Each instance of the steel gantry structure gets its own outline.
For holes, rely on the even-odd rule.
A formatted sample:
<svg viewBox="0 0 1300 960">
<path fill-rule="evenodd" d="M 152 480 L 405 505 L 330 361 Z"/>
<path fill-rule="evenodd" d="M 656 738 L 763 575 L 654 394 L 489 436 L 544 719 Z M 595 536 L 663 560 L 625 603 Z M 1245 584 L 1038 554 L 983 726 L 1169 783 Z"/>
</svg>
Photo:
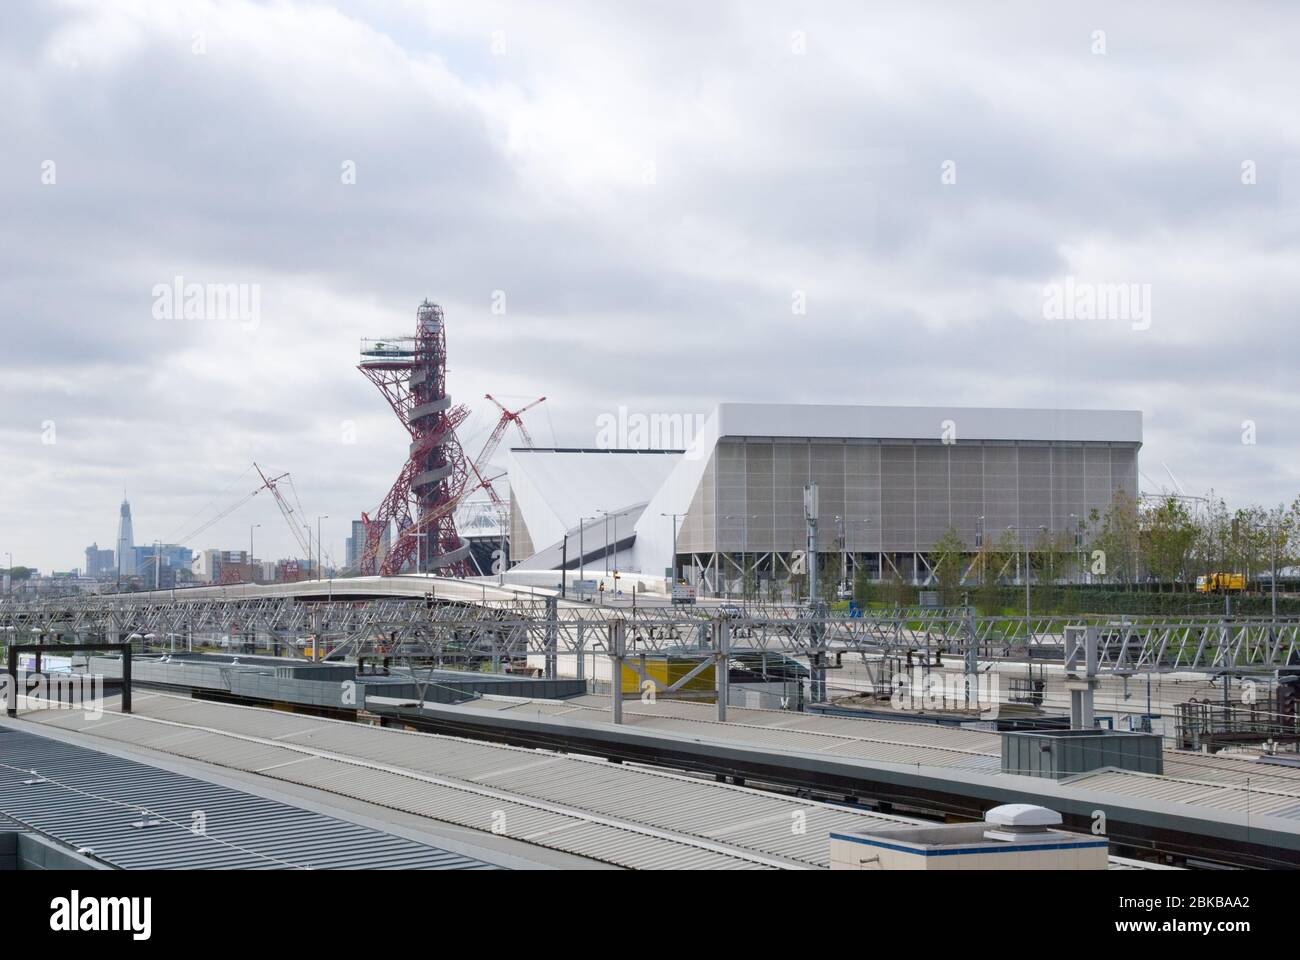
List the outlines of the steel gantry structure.
<svg viewBox="0 0 1300 960">
<path fill-rule="evenodd" d="M 967 609 L 899 609 L 861 617 L 812 616 L 795 606 L 755 606 L 737 617 L 706 607 L 595 607 L 549 597 L 472 601 L 419 597 L 307 599 L 279 596 L 184 599 L 116 595 L 45 599 L 11 598 L 0 603 L 0 637 L 19 644 L 55 639 L 118 639 L 134 643 L 143 653 L 207 645 L 220 636 L 269 651 L 291 652 L 307 637 L 316 638 L 337 659 L 387 652 L 413 644 L 446 661 L 487 657 L 499 663 L 533 654 L 610 654 L 614 623 L 621 624 L 628 651 L 689 657 L 712 655 L 724 636 L 731 652 L 766 652 L 809 658 L 815 669 L 824 658 L 856 653 L 872 657 L 947 657 L 967 662 L 1062 663 L 1068 627 L 1089 626 L 1097 630 L 1099 673 L 1119 676 L 1180 671 L 1243 675 L 1300 669 L 1300 619 L 1184 617 L 1115 617 L 1095 616 L 981 617 Z"/>
</svg>

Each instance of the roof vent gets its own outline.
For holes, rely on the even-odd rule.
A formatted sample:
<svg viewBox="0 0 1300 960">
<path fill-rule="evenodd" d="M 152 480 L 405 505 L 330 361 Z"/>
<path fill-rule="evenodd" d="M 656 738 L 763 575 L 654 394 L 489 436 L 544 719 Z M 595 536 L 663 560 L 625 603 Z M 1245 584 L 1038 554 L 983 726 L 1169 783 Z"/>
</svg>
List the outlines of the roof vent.
<svg viewBox="0 0 1300 960">
<path fill-rule="evenodd" d="M 1030 804 L 1008 804 L 993 808 L 986 813 L 985 822 L 992 828 L 984 832 L 985 839 L 1004 841 L 1016 841 L 1032 835 L 1042 834 L 1053 828 L 1059 828 L 1063 821 L 1059 813 L 1043 807 Z"/>
</svg>

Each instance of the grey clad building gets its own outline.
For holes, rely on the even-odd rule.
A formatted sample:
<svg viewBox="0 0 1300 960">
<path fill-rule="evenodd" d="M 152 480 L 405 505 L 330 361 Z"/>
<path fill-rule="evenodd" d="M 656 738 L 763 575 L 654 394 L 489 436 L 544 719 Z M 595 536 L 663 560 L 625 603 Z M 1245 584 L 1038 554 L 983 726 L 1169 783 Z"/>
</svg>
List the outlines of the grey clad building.
<svg viewBox="0 0 1300 960">
<path fill-rule="evenodd" d="M 345 552 L 344 565 L 347 570 L 355 571 L 365 551 L 367 544 L 367 533 L 364 521 L 358 519 L 350 522 L 351 535 L 345 539 Z M 390 545 L 390 530 L 384 530 L 381 536 L 377 560 L 381 560 L 386 555 Z"/>
<path fill-rule="evenodd" d="M 929 552 L 950 527 L 973 554 L 981 542 L 995 543 L 1009 530 L 1019 544 L 1038 542 L 1044 531 L 1070 535 L 1086 524 L 1091 511 L 1104 512 L 1119 489 L 1136 498 L 1143 419 L 1138 411 L 853 406 L 723 403 L 678 450 L 645 451 L 653 456 L 627 456 L 627 451 L 511 451 L 512 526 L 540 562 L 524 559 L 524 567 L 558 569 L 559 550 L 550 548 L 568 533 L 568 566 L 576 566 L 577 536 L 570 532 L 581 524 L 585 564 L 616 556 L 619 570 L 661 576 L 674 566 L 673 520 L 676 516 L 676 569 L 707 590 L 721 590 L 747 576 L 752 580 L 789 579 L 807 542 L 803 498 L 805 484 L 816 482 L 819 494 L 818 555 L 822 570 L 866 568 L 870 576 L 924 583 L 930 578 Z M 644 484 L 626 483 L 626 473 L 645 470 Z M 605 530 L 606 515 L 619 517 L 617 535 Z"/>
<path fill-rule="evenodd" d="M 112 575 L 116 572 L 114 551 L 110 549 L 100 549 L 96 542 L 85 549 L 85 576 L 92 578 L 107 577 Z"/>
</svg>

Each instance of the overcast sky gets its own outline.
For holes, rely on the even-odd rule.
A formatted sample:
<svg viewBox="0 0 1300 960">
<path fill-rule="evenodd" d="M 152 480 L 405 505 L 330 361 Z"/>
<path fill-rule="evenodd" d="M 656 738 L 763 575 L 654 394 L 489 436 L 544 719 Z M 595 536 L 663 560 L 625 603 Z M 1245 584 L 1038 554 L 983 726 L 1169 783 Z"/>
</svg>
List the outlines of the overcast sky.
<svg viewBox="0 0 1300 960">
<path fill-rule="evenodd" d="M 123 488 L 133 504 L 137 544 L 182 536 L 252 489 L 251 461 L 291 474 L 307 515 L 324 514 L 326 548 L 341 558 L 346 520 L 377 504 L 401 467 L 407 436 L 355 363 L 360 338 L 410 332 L 422 297 L 442 303 L 448 319 L 450 392 L 475 410 L 463 433 L 473 454 L 496 419 L 481 396 L 548 400 L 527 418 L 539 444 L 593 445 L 602 412 L 704 412 L 719 400 L 1140 408 L 1146 417 L 1141 469 L 1156 490 L 1174 474 L 1189 493 L 1214 489 L 1235 502 L 1288 500 L 1300 492 L 1296 343 L 1300 282 L 1300 72 L 1294 52 L 1300 9 L 1291 4 L 1039 4 L 495 2 L 6 2 L 0 36 L 0 554 L 45 570 L 81 567 L 86 544 L 112 547 Z M 175 279 L 258 291 L 256 321 L 160 311 L 155 288 Z M 289 529 L 263 495 L 189 544 L 238 550 L 256 522 L 259 556 L 292 556 Z M 1137 314 L 1051 320 L 1044 291 L 1135 283 Z"/>
</svg>

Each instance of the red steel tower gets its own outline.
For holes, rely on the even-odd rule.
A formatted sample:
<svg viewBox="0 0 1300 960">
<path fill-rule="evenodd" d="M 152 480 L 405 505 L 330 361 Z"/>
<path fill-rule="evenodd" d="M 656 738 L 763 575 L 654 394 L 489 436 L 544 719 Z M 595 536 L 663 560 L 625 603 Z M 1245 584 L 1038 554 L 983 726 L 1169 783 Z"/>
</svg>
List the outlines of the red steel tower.
<svg viewBox="0 0 1300 960">
<path fill-rule="evenodd" d="M 466 487 L 469 467 L 455 431 L 468 415 L 466 406 L 452 407 L 446 388 L 446 348 L 444 316 L 441 307 L 426 300 L 418 306 L 416 336 L 362 341 L 359 370 L 379 388 L 411 435 L 408 460 L 373 518 L 363 514 L 367 543 L 357 563 L 360 573 L 390 575 L 402 572 L 413 561 L 416 569 L 451 576 L 466 576 L 470 545 L 456 531 L 453 512 Z M 395 525 L 396 540 L 380 564 L 378 557 L 389 524 Z"/>
</svg>

